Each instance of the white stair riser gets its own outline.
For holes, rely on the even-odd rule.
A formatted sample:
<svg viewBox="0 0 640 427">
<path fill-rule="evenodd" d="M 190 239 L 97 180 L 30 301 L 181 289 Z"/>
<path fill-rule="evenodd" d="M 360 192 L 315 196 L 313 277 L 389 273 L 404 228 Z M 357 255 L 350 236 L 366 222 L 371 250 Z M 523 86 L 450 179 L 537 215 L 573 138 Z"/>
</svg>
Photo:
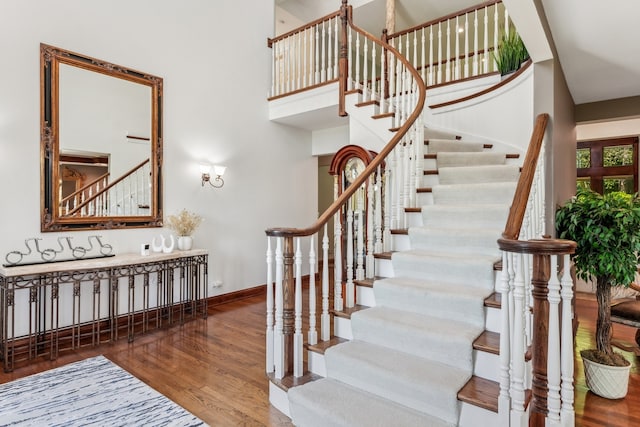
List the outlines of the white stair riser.
<svg viewBox="0 0 640 427">
<path fill-rule="evenodd" d="M 313 373 L 321 376 L 326 377 L 326 366 L 325 362 L 324 355 L 313 351 L 308 351 L 308 367 L 309 371 Z"/>
<path fill-rule="evenodd" d="M 501 331 L 501 313 L 499 309 L 491 307 L 485 307 L 485 329 L 488 331 L 500 333 Z"/>
<path fill-rule="evenodd" d="M 283 390 L 273 383 L 274 382 L 269 381 L 269 400 L 271 404 L 277 409 L 288 417 L 291 418 L 288 399 L 287 392 Z"/>
<path fill-rule="evenodd" d="M 499 425 L 498 415 L 496 412 L 490 411 L 462 401 L 461 410 L 458 426 L 463 427 L 495 426 Z"/>
<path fill-rule="evenodd" d="M 356 304 L 362 305 L 370 307 L 374 307 L 376 305 L 374 291 L 373 293 L 373 288 L 369 287 L 361 286 L 356 286 Z"/>
<path fill-rule="evenodd" d="M 335 316 L 334 319 L 334 335 L 338 337 L 350 340 L 354 339 L 353 338 L 353 334 L 352 332 L 350 319 Z"/>
<path fill-rule="evenodd" d="M 422 180 L 422 186 L 425 187 L 432 187 L 438 184 L 439 183 L 439 179 L 437 174 L 435 175 L 424 175 L 423 179 Z"/>
<path fill-rule="evenodd" d="M 418 193 L 418 206 L 431 205 L 433 204 L 433 194 L 431 193 Z"/>
<path fill-rule="evenodd" d="M 499 382 L 499 374 L 500 360 L 498 355 L 478 350 L 474 350 L 474 375 L 483 378 L 494 381 Z"/>
<path fill-rule="evenodd" d="M 392 237 L 393 242 L 392 245 L 392 251 L 401 251 L 410 250 L 411 246 L 409 236 L 405 234 L 393 234 Z"/>
<path fill-rule="evenodd" d="M 394 277 L 393 267 L 391 261 L 392 260 L 377 258 L 375 264 L 376 264 L 375 269 L 375 275 L 382 277 Z"/>
<path fill-rule="evenodd" d="M 422 213 L 420 212 L 409 212 L 404 215 L 406 215 L 406 219 L 407 227 L 422 227 L 423 225 Z"/>
</svg>

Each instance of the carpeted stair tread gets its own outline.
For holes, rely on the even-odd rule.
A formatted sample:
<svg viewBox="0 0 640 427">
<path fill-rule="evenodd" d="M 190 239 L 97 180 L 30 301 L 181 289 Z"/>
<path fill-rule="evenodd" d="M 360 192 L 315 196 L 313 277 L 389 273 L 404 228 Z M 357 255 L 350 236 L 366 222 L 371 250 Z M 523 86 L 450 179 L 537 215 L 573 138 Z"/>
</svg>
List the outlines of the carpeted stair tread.
<svg viewBox="0 0 640 427">
<path fill-rule="evenodd" d="M 520 173 L 520 167 L 517 165 L 487 165 L 481 166 L 438 167 L 438 180 L 439 184 L 455 184 L 476 183 L 499 182 L 514 182 L 518 180 Z"/>
<path fill-rule="evenodd" d="M 289 391 L 290 408 L 293 422 L 298 427 L 324 427 L 328 426 L 343 427 L 378 427 L 403 426 L 453 427 L 457 423 L 448 423 L 442 420 L 395 403 L 383 398 L 329 378 L 325 378 L 302 387 L 296 388 Z"/>
<path fill-rule="evenodd" d="M 470 286 L 480 287 L 484 289 L 493 289 L 495 280 L 493 267 L 497 259 L 494 255 L 476 255 L 453 253 L 446 253 L 434 251 L 412 250 L 393 253 L 392 262 L 394 274 L 399 277 L 408 277 L 418 279 L 434 281 L 440 281 L 444 283 L 466 283 Z"/>
<path fill-rule="evenodd" d="M 326 341 L 320 341 L 315 344 L 306 344 L 307 350 L 320 354 L 324 354 L 326 350 L 331 347 L 348 341 L 347 339 L 335 336 Z"/>
<path fill-rule="evenodd" d="M 470 344 L 484 331 L 484 325 L 468 323 L 457 319 L 443 318 L 382 306 L 376 306 L 368 310 L 353 314 L 351 323 L 354 339 L 404 352 L 471 372 L 473 368 L 472 346 Z"/>
<path fill-rule="evenodd" d="M 483 205 L 481 209 L 476 206 L 464 204 L 456 205 L 426 205 L 421 208 L 422 217 L 424 226 L 458 227 L 463 224 L 468 227 L 482 228 L 486 227 L 495 229 L 504 228 L 509 211 L 509 204 L 504 203 L 500 204 L 489 204 Z"/>
<path fill-rule="evenodd" d="M 431 138 L 428 141 L 428 152 L 431 153 L 456 152 L 482 152 L 484 149 L 484 144 L 477 142 L 461 142 L 456 140 Z"/>
<path fill-rule="evenodd" d="M 327 376 L 414 409 L 453 423 L 457 422 L 459 411 L 458 392 L 471 376 L 471 372 L 396 350 L 357 340 L 354 340 L 328 349 L 325 353 Z"/>
<path fill-rule="evenodd" d="M 517 182 L 496 182 L 492 183 L 437 185 L 432 190 L 434 204 L 462 204 L 469 205 L 492 204 L 511 204 L 515 191 Z"/>
<path fill-rule="evenodd" d="M 357 304 L 353 306 L 355 307 L 344 307 L 343 310 L 331 310 L 331 311 L 334 315 L 334 316 L 343 318 L 350 319 L 352 314 L 361 310 L 365 310 L 369 308 L 368 306 L 360 305 L 361 304 Z"/>
<path fill-rule="evenodd" d="M 477 325 L 484 325 L 485 319 L 485 299 L 493 293 L 492 289 L 470 286 L 465 283 L 452 283 L 445 284 L 441 282 L 403 277 L 393 277 L 374 281 L 374 290 L 377 305 L 405 310 L 416 313 L 421 313 L 444 318 L 453 318 Z"/>
<path fill-rule="evenodd" d="M 504 153 L 492 152 L 439 152 L 436 157 L 438 168 L 447 167 L 477 166 L 484 165 L 501 165 L 506 163 L 507 156 Z"/>
<path fill-rule="evenodd" d="M 462 254 L 482 254 L 493 255 L 499 258 L 500 252 L 497 241 L 501 236 L 502 232 L 502 228 L 460 228 L 420 227 L 411 227 L 408 232 L 412 249 L 429 250 L 441 250 L 446 247 L 448 252 L 452 250 Z"/>
</svg>

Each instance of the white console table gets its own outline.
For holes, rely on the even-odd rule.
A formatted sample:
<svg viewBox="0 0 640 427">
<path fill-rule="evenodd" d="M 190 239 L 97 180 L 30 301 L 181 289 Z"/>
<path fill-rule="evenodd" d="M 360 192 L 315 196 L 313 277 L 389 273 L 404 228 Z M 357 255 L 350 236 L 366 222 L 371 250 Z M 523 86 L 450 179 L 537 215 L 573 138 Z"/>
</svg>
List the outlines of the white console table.
<svg viewBox="0 0 640 427">
<path fill-rule="evenodd" d="M 13 371 L 14 364 L 45 356 L 55 359 L 60 351 L 114 341 L 125 336 L 132 342 L 137 334 L 194 318 L 207 316 L 208 253 L 205 249 L 164 253 L 153 253 L 147 256 L 136 254 L 125 254 L 101 258 L 7 267 L 0 267 L 0 354 L 5 372 Z"/>
</svg>

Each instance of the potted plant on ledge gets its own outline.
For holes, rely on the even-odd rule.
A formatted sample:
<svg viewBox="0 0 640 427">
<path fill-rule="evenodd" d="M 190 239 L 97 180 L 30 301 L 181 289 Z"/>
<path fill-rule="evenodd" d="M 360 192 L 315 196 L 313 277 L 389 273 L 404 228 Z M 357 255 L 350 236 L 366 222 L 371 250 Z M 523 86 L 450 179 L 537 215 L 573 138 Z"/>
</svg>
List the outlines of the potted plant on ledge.
<svg viewBox="0 0 640 427">
<path fill-rule="evenodd" d="M 178 250 L 191 250 L 193 240 L 192 237 L 193 233 L 201 223 L 203 220 L 201 216 L 192 212 L 183 209 L 176 215 L 169 215 L 167 219 L 167 227 L 176 232 L 178 239 Z"/>
<path fill-rule="evenodd" d="M 611 311 L 611 286 L 629 286 L 634 280 L 638 265 L 640 246 L 640 199 L 637 195 L 615 192 L 601 195 L 588 189 L 579 189 L 576 196 L 556 211 L 556 227 L 560 238 L 573 240 L 578 244 L 573 258 L 578 277 L 586 281 L 595 280 L 598 311 L 596 330 L 596 349 L 580 351 L 584 363 L 587 385 L 592 392 L 603 397 L 614 399 L 624 397 L 627 392 L 630 364 L 621 354 L 613 351 L 611 343 L 612 332 Z M 605 371 L 607 377 L 603 382 L 598 375 Z"/>
<path fill-rule="evenodd" d="M 522 40 L 514 27 L 510 25 L 508 32 L 503 32 L 497 51 L 492 52 L 498 71 L 504 76 L 518 70 L 523 62 L 529 58 L 529 54 Z"/>
</svg>

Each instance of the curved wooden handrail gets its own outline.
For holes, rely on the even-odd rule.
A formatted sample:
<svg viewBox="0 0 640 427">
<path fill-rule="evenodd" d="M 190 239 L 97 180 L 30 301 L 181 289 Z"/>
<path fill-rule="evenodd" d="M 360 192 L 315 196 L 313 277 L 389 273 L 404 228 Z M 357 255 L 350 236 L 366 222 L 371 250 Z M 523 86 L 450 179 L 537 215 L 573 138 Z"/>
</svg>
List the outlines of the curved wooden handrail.
<svg viewBox="0 0 640 427">
<path fill-rule="evenodd" d="M 70 200 L 77 195 L 83 192 L 98 182 L 108 177 L 111 174 L 108 172 L 95 179 L 89 183 L 65 197 L 60 201 L 60 205 L 64 205 L 68 200 Z"/>
<path fill-rule="evenodd" d="M 556 255 L 573 254 L 577 246 L 576 242 L 570 240 L 546 238 L 540 239 L 522 240 L 508 239 L 502 238 L 498 240 L 499 248 L 504 251 L 514 253 L 545 255 Z"/>
<path fill-rule="evenodd" d="M 430 105 L 429 109 L 435 109 L 453 105 L 477 98 L 494 91 L 508 84 L 512 81 L 516 79 L 530 67 L 532 63 L 531 59 L 529 59 L 517 70 L 506 78 L 502 80 L 498 83 L 490 87 L 464 97 L 442 103 Z M 494 72 L 477 77 L 485 77 L 491 74 L 495 74 Z M 453 81 L 452 83 L 458 83 L 461 81 Z"/>
<path fill-rule="evenodd" d="M 394 136 L 350 186 L 338 197 L 312 225 L 306 228 L 271 228 L 266 230 L 267 236 L 288 237 L 295 237 L 308 236 L 318 232 L 323 225 L 340 209 L 366 180 L 372 175 L 401 140 L 421 114 L 424 106 L 426 95 L 426 87 L 420 75 L 414 68 L 411 63 L 394 48 L 386 43 L 379 40 L 369 33 L 355 26 L 352 21 L 351 10 L 351 6 L 346 6 L 346 0 L 343 0 L 343 8 L 348 7 L 347 18 L 348 24 L 352 29 L 381 46 L 389 52 L 396 56 L 398 61 L 402 62 L 411 73 L 417 83 L 419 96 L 415 109 L 405 122 L 398 130 Z M 342 77 L 346 79 L 346 74 Z"/>
<path fill-rule="evenodd" d="M 519 178 L 511 207 L 504 231 L 502 235 L 503 239 L 510 239 L 517 240 L 519 236 L 525 214 L 529 196 L 536 170 L 537 163 L 541 149 L 544 136 L 549 118 L 548 113 L 542 113 L 537 116 L 527 152 L 523 164 L 523 168 Z"/>
<path fill-rule="evenodd" d="M 470 12 L 484 8 L 502 2 L 501 0 L 491 0 L 453 13 L 422 24 L 391 34 L 387 35 L 388 39 L 395 38 L 399 37 L 404 35 L 430 26 L 436 24 L 440 22 L 445 22 L 449 20 L 466 14 Z"/>
<path fill-rule="evenodd" d="M 103 194 L 123 180 L 146 164 L 150 162 L 150 159 L 147 159 L 142 162 L 134 167 L 124 174 L 119 178 L 105 187 L 99 192 L 93 195 L 80 204 L 72 210 L 65 216 L 71 216 L 87 205 L 98 197 Z"/>
</svg>

